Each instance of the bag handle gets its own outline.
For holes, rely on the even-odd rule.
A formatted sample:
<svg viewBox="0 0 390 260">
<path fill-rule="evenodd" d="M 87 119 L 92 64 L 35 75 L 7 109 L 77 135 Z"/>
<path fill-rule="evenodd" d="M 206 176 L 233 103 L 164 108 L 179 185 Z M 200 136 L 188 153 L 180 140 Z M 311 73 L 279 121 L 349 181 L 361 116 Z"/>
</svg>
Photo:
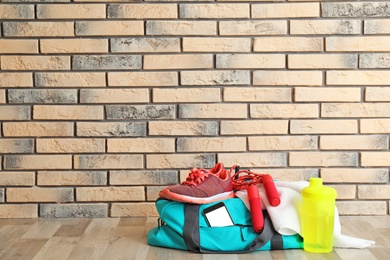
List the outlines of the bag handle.
<svg viewBox="0 0 390 260">
<path fill-rule="evenodd" d="M 205 250 L 201 248 L 200 243 L 199 220 L 199 213 L 200 205 L 196 204 L 185 204 L 185 221 L 183 231 L 183 237 L 186 244 L 189 250 L 194 252 L 203 253 L 220 253 L 220 252 Z M 271 220 L 266 210 L 263 210 L 264 222 L 264 227 L 262 233 L 256 238 L 254 240 L 248 248 L 241 251 L 228 251 L 223 253 L 240 253 L 251 252 L 256 250 L 262 247 L 266 244 L 271 240 L 271 249 L 274 250 L 279 249 L 283 249 L 283 241 L 281 235 L 275 231 Z"/>
</svg>

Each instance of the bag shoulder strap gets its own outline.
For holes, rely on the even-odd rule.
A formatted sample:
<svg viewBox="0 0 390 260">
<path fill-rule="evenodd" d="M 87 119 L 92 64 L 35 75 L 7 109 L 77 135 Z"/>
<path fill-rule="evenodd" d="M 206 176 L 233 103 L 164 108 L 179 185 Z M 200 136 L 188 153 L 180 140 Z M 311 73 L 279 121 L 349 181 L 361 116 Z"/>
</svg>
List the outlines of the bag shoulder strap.
<svg viewBox="0 0 390 260">
<path fill-rule="evenodd" d="M 186 244 L 188 248 L 188 250 L 195 252 L 201 252 L 200 242 L 199 221 L 199 210 L 200 206 L 196 204 L 186 204 L 185 207 L 185 218 L 183 232 L 183 237 Z"/>
<path fill-rule="evenodd" d="M 203 250 L 200 245 L 199 218 L 199 213 L 200 205 L 194 204 L 185 204 L 185 220 L 183 232 L 183 237 L 186 244 L 189 250 L 194 252 L 207 253 L 218 253 L 218 252 L 206 250 Z M 271 240 L 271 250 L 279 249 L 283 249 L 283 241 L 281 235 L 276 232 L 267 211 L 263 209 L 264 223 L 264 228 L 262 232 L 251 244 L 248 248 L 241 251 L 235 251 L 223 252 L 226 253 L 241 253 L 255 251 L 263 246 Z"/>
</svg>

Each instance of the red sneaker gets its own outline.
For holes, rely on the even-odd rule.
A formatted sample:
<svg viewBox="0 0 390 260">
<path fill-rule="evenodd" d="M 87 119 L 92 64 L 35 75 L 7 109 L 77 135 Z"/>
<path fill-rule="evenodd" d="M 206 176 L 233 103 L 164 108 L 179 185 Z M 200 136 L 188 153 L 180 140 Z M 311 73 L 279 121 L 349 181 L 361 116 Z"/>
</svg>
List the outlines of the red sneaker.
<svg viewBox="0 0 390 260">
<path fill-rule="evenodd" d="M 222 163 L 218 163 L 211 170 L 193 168 L 184 182 L 181 184 L 170 186 L 160 191 L 159 197 L 171 200 L 188 203 L 199 204 L 206 204 L 212 202 L 234 197 L 233 185 L 231 178 L 231 173 L 225 169 Z"/>
</svg>

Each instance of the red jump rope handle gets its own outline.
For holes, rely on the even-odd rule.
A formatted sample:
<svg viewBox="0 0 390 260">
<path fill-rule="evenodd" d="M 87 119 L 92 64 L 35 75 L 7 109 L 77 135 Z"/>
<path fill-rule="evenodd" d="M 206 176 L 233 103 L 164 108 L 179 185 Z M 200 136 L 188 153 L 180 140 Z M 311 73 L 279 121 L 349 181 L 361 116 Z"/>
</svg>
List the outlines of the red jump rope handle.
<svg viewBox="0 0 390 260">
<path fill-rule="evenodd" d="M 262 176 L 262 182 L 269 202 L 272 206 L 278 206 L 280 203 L 280 197 L 277 190 L 274 182 L 271 176 L 267 174 L 266 174 Z"/>
<path fill-rule="evenodd" d="M 263 230 L 264 224 L 264 219 L 263 217 L 259 193 L 258 188 L 256 185 L 250 185 L 247 189 L 248 199 L 249 201 L 252 220 L 252 225 L 254 229 L 255 232 L 259 233 Z"/>
</svg>

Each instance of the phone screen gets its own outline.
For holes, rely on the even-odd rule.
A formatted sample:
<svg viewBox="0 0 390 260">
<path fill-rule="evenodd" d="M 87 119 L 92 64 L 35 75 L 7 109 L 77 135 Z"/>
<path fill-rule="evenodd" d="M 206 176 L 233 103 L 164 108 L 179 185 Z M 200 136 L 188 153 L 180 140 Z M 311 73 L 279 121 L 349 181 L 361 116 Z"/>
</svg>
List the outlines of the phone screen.
<svg viewBox="0 0 390 260">
<path fill-rule="evenodd" d="M 210 227 L 217 227 L 230 226 L 234 225 L 234 224 L 228 211 L 224 203 L 220 202 L 212 206 L 205 209 L 204 209 L 203 213 Z"/>
</svg>

